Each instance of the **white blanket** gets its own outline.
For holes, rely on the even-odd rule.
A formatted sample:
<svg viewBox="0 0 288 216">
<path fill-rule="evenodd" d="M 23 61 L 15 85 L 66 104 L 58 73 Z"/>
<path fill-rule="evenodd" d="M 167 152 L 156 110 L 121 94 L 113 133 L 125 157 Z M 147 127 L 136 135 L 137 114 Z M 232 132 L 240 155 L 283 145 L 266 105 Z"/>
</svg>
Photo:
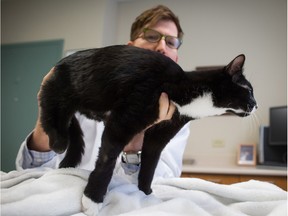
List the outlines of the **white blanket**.
<svg viewBox="0 0 288 216">
<path fill-rule="evenodd" d="M 139 191 L 135 183 L 136 176 L 125 178 L 121 176 L 114 176 L 108 188 L 108 192 L 100 209 L 99 216 L 120 215 L 126 216 L 145 215 L 169 216 L 176 215 L 189 215 L 206 216 L 210 215 L 229 216 L 248 215 L 263 216 L 267 215 L 272 216 L 287 216 L 287 192 L 269 183 L 251 180 L 251 181 L 230 185 L 225 185 L 217 184 L 194 178 L 156 179 L 152 185 L 153 193 L 147 197 L 143 192 Z M 77 169 L 61 169 L 57 170 L 45 169 L 32 169 L 19 172 L 15 171 L 8 173 L 1 173 L 1 215 L 10 216 L 42 216 L 49 215 L 53 216 L 62 215 L 84 215 L 81 211 L 81 198 L 89 175 L 88 171 Z"/>
</svg>

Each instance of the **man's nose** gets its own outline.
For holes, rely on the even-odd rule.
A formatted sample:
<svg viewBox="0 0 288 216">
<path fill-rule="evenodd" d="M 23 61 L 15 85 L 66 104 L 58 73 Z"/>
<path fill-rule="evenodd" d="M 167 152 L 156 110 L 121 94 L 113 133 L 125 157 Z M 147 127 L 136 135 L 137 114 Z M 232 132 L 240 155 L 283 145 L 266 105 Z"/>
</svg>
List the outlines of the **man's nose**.
<svg viewBox="0 0 288 216">
<path fill-rule="evenodd" d="M 156 49 L 156 51 L 162 53 L 160 54 L 165 54 L 166 52 L 166 43 L 164 38 L 162 38 L 158 43 Z"/>
</svg>

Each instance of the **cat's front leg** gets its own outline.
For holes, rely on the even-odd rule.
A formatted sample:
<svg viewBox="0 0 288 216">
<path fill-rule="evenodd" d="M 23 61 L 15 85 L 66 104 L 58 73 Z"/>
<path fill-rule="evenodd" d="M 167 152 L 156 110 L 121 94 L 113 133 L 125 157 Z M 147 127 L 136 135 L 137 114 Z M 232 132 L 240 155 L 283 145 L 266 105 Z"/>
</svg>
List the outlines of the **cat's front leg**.
<svg viewBox="0 0 288 216">
<path fill-rule="evenodd" d="M 143 191 L 146 195 L 152 193 L 151 185 L 156 168 L 162 151 L 170 140 L 174 137 L 177 133 L 190 119 L 179 115 L 178 111 L 175 112 L 171 120 L 162 121 L 158 124 L 154 125 L 153 127 L 146 131 L 142 150 L 141 159 L 141 166 L 138 178 L 138 185 L 139 189 Z"/>
</svg>

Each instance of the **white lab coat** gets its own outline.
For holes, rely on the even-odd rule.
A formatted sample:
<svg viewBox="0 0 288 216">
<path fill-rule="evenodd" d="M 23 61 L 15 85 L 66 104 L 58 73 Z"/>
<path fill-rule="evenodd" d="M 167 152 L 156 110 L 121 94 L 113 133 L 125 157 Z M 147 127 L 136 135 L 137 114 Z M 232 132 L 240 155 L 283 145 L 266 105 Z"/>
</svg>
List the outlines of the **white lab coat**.
<svg viewBox="0 0 288 216">
<path fill-rule="evenodd" d="M 154 176 L 169 177 L 178 177 L 181 175 L 182 163 L 182 159 L 183 155 L 190 131 L 189 128 L 189 123 L 187 123 L 166 146 L 162 153 L 156 169 Z M 98 122 L 89 119 L 84 116 L 77 113 L 76 116 L 79 122 L 84 134 L 85 148 L 85 152 L 83 156 L 80 164 L 78 167 L 82 169 L 90 170 L 92 171 L 94 169 L 96 160 L 97 160 L 99 148 L 101 144 L 101 138 L 104 128 L 103 122 Z M 16 169 L 21 170 L 28 167 L 27 163 L 31 163 L 32 158 L 29 155 L 29 151 L 27 147 L 27 141 L 31 133 L 24 141 L 21 145 L 16 160 Z M 40 167 L 46 167 L 57 168 L 59 164 L 63 158 L 65 153 L 61 154 L 57 154 L 48 161 Z M 121 165 L 121 160 L 119 156 L 114 173 L 115 172 L 124 174 L 124 171 Z M 24 161 L 24 157 L 26 158 Z"/>
</svg>

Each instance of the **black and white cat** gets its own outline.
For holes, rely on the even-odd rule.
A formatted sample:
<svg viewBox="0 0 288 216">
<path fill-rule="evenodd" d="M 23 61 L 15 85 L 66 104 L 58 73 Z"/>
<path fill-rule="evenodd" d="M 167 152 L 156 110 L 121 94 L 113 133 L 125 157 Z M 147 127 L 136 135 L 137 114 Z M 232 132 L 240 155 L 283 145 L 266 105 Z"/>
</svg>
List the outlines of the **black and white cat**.
<svg viewBox="0 0 288 216">
<path fill-rule="evenodd" d="M 244 117 L 252 113 L 257 107 L 251 84 L 245 79 L 242 68 L 245 60 L 245 55 L 239 55 L 225 67 L 221 69 L 202 72 L 184 72 L 179 65 L 167 57 L 159 53 L 131 46 L 119 45 L 102 48 L 80 51 L 61 60 L 55 67 L 55 71 L 51 78 L 43 86 L 40 100 L 41 110 L 41 119 L 44 130 L 48 135 L 50 147 L 58 153 L 66 151 L 66 155 L 59 167 L 74 167 L 80 163 L 84 147 L 81 128 L 74 115 L 77 111 L 92 119 L 105 121 L 105 127 L 102 137 L 102 143 L 95 169 L 91 173 L 83 195 L 97 203 L 102 202 L 112 175 L 116 160 L 126 144 L 138 133 L 154 123 L 158 117 L 159 107 L 158 101 L 161 92 L 166 92 L 177 108 L 171 120 L 163 121 L 151 127 L 146 131 L 143 145 L 139 175 L 138 187 L 146 194 L 150 194 L 152 178 L 162 150 L 169 141 L 188 121 L 208 116 L 220 115 L 226 113 L 232 113 Z"/>
</svg>

